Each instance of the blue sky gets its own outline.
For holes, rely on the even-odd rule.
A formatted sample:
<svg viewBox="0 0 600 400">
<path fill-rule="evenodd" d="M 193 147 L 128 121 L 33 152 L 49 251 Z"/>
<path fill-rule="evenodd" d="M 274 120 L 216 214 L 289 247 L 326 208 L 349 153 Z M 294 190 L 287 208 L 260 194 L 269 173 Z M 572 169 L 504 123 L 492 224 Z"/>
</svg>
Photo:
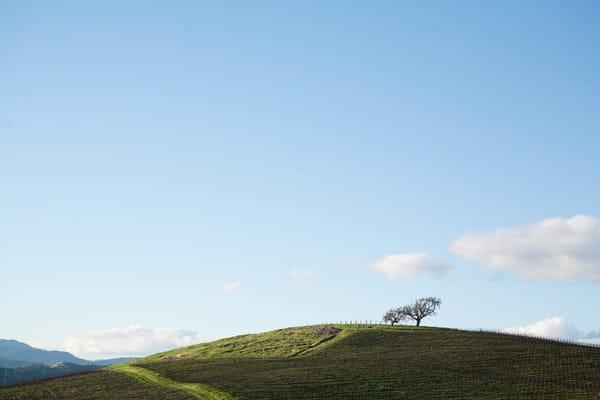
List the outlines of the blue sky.
<svg viewBox="0 0 600 400">
<path fill-rule="evenodd" d="M 125 353 L 116 347 L 93 353 L 89 348 L 64 345 L 102 337 L 108 331 L 143 326 L 143 332 L 165 327 L 186 340 L 187 331 L 210 337 L 327 321 L 379 319 L 385 310 L 422 296 L 437 295 L 444 300 L 442 311 L 428 324 L 472 328 L 512 328 L 558 316 L 582 332 L 600 329 L 599 307 L 600 217 L 600 7 L 597 2 L 379 2 L 152 2 L 0 1 L 0 291 L 4 300 L 0 336 L 93 355 Z M 426 253 L 426 263 L 392 265 L 403 277 L 394 279 L 375 266 L 388 256 Z M 450 246 L 468 233 L 477 237 L 475 247 L 459 253 Z M 517 257 L 493 266 L 497 252 Z M 557 275 L 557 260 L 576 260 Z M 431 273 L 430 264 L 447 266 L 449 273 Z M 559 218 L 547 234 L 541 220 Z M 556 245 L 558 236 L 584 245 Z M 514 251 L 515 236 L 531 246 Z M 525 268 L 538 268 L 524 279 Z"/>
</svg>

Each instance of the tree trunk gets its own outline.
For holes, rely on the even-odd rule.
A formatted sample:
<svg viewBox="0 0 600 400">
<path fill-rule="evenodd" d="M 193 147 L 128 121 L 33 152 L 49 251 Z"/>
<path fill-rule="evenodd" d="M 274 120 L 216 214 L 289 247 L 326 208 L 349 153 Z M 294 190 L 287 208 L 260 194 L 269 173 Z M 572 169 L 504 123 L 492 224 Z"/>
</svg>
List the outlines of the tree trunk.
<svg viewBox="0 0 600 400">
<path fill-rule="evenodd" d="M 416 326 L 419 327 L 420 325 L 420 321 L 422 320 L 418 319 L 416 321 Z"/>
</svg>

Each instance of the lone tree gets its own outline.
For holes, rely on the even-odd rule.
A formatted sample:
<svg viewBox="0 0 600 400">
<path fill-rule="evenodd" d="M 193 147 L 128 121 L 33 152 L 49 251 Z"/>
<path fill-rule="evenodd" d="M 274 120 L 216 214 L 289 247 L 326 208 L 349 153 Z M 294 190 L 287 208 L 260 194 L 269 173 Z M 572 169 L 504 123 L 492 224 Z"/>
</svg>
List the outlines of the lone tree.
<svg viewBox="0 0 600 400">
<path fill-rule="evenodd" d="M 442 302 L 438 297 L 427 297 L 416 300 L 414 304 L 408 305 L 395 309 L 390 310 L 385 314 L 383 318 L 385 322 L 389 322 L 393 325 L 403 320 L 410 319 L 416 321 L 416 326 L 420 326 L 421 320 L 428 316 L 435 315 L 437 311 L 440 307 Z"/>
</svg>

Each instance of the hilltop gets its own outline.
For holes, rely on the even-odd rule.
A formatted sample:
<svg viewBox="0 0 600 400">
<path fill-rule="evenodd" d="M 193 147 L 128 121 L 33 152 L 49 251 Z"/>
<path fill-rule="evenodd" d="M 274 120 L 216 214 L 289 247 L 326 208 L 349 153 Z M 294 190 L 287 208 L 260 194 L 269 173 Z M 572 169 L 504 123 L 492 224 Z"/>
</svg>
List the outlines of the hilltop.
<svg viewBox="0 0 600 400">
<path fill-rule="evenodd" d="M 473 332 L 441 328 L 340 325 L 288 328 L 265 333 L 239 336 L 157 354 L 127 364 L 89 373 L 1 389 L 0 398 L 8 400 L 35 399 L 109 399 L 116 398 L 139 399 L 329 399 L 534 399 L 597 399 L 600 392 L 600 349 L 591 347 L 533 338 L 483 332 Z"/>
</svg>

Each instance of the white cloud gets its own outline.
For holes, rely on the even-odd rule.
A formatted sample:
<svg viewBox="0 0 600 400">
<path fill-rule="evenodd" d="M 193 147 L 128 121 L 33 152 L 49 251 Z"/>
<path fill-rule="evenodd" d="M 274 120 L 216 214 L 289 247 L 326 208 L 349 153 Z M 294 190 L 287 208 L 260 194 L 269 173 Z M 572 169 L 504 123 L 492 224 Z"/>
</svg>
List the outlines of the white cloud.
<svg viewBox="0 0 600 400">
<path fill-rule="evenodd" d="M 290 272 L 289 276 L 299 287 L 303 288 L 307 288 L 311 287 L 315 284 L 316 278 L 316 271 L 312 269 L 302 270 L 295 269 Z"/>
<path fill-rule="evenodd" d="M 600 330 L 594 331 L 584 332 L 576 328 L 574 324 L 568 321 L 564 317 L 558 316 L 549 318 L 521 326 L 506 328 L 502 330 L 504 333 L 518 334 L 537 337 L 546 337 L 550 338 L 572 340 L 584 343 L 600 345 Z"/>
<path fill-rule="evenodd" d="M 493 270 L 509 270 L 526 280 L 539 279 L 549 279 L 559 281 L 579 280 L 600 282 L 600 219 L 580 215 L 567 219 L 558 218 L 546 219 L 533 224 L 511 229 L 501 229 L 480 235 L 466 235 L 459 238 L 450 245 L 451 251 L 466 259 L 478 262 Z"/>
<path fill-rule="evenodd" d="M 371 267 L 372 269 L 383 273 L 391 280 L 404 280 L 419 275 L 428 275 L 436 277 L 441 277 L 446 276 L 450 273 L 451 267 L 449 264 L 431 259 L 426 253 L 408 253 L 406 254 L 400 254 L 388 255 L 376 262 Z"/>
<path fill-rule="evenodd" d="M 223 293 L 231 293 L 239 289 L 240 285 L 241 285 L 240 282 L 233 282 L 224 285 L 219 288 L 219 291 Z"/>
<path fill-rule="evenodd" d="M 573 324 L 567 321 L 562 317 L 552 317 L 529 324 L 521 326 L 507 328 L 502 331 L 507 333 L 520 334 L 532 336 L 548 337 L 575 340 L 581 338 L 584 334 L 576 328 Z"/>
<path fill-rule="evenodd" d="M 141 356 L 179 347 L 186 346 L 206 341 L 208 339 L 199 332 L 186 331 L 167 328 L 151 328 L 144 325 L 137 325 L 125 327 L 116 327 L 111 329 L 67 336 L 62 343 L 62 349 L 83 358 L 92 359 L 112 358 L 122 356 Z"/>
</svg>

